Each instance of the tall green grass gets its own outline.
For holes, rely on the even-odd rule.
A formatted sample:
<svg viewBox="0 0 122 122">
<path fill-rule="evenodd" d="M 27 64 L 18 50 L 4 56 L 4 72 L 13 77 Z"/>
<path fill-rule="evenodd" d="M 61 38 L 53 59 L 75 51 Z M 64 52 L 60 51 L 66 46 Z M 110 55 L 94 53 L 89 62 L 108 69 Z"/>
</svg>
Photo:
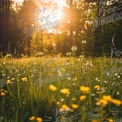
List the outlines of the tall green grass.
<svg viewBox="0 0 122 122">
<path fill-rule="evenodd" d="M 66 58 L 54 57 L 55 58 L 47 57 L 42 57 L 38 58 L 33 58 L 11 59 L 0 59 L 0 87 L 1 85 L 0 92 L 1 96 L 0 97 L 0 122 L 29 122 L 29 119 L 31 116 L 40 117 L 45 121 L 47 120 L 51 122 L 83 122 L 89 122 L 94 121 L 101 122 L 104 120 L 109 120 L 110 118 L 114 119 L 122 117 L 122 106 L 114 104 L 110 102 L 104 106 L 97 104 L 101 98 L 105 95 L 110 95 L 114 99 L 122 101 L 122 87 L 121 89 L 122 83 L 122 63 L 121 59 L 113 59 L 111 62 L 111 59 L 103 57 L 101 58 L 75 58 L 70 57 Z M 90 88 L 90 93 L 84 93 L 80 90 L 80 86 L 85 86 Z M 59 91 L 63 89 L 66 88 L 70 90 L 70 94 L 63 94 Z M 70 110 L 65 110 L 61 111 L 63 105 L 67 105 Z M 51 85 L 55 86 L 57 89 L 56 91 L 50 90 L 49 87 Z M 80 96 L 82 96 L 85 95 L 86 99 L 80 101 Z M 78 108 L 73 108 L 72 104 L 78 105 Z M 100 87 L 96 89 L 94 87 L 97 85 Z"/>
</svg>

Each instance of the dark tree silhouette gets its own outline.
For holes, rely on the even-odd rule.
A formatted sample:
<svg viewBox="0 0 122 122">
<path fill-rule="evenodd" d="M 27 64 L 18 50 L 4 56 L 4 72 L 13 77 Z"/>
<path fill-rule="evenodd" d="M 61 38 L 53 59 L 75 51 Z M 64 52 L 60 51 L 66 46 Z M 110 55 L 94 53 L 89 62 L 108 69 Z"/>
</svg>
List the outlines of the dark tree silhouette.
<svg viewBox="0 0 122 122">
<path fill-rule="evenodd" d="M 10 0 L 0 0 L 0 51 L 4 52 L 5 53 L 9 47 L 9 42 L 8 44 L 9 36 L 9 23 L 10 9 Z"/>
<path fill-rule="evenodd" d="M 99 22 L 97 27 L 95 31 L 95 38 L 96 36 L 94 50 L 94 55 L 99 56 L 103 54 L 106 55 L 110 56 L 112 43 L 112 38 L 115 33 L 115 42 L 116 48 L 120 50 L 121 48 L 122 50 L 122 28 L 121 30 L 122 26 L 122 18 L 118 19 L 117 17 L 118 20 L 115 20 L 118 15 L 120 14 L 120 18 L 122 14 L 122 2 L 120 1 L 116 1 L 114 2 L 110 5 L 109 6 L 105 5 L 103 7 L 102 1 L 104 0 L 99 0 L 98 6 L 99 4 L 98 11 L 98 20 Z M 103 20 L 104 23 L 102 25 L 102 19 L 108 18 L 106 17 L 109 17 L 109 19 Z M 115 15 L 114 18 L 111 16 Z M 104 8 L 104 11 L 101 9 Z M 109 11 L 106 10 L 108 9 Z M 117 9 L 114 9 L 115 8 Z"/>
</svg>

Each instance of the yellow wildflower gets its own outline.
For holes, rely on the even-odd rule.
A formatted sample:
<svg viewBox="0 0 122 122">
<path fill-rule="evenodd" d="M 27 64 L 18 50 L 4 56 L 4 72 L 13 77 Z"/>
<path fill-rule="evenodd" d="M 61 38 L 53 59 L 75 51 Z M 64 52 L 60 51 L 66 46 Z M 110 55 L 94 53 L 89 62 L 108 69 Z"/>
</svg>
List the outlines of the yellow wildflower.
<svg viewBox="0 0 122 122">
<path fill-rule="evenodd" d="M 105 99 L 101 99 L 95 104 L 99 105 L 104 106 L 108 104 L 108 103 Z"/>
<path fill-rule="evenodd" d="M 80 87 L 80 91 L 84 93 L 89 93 L 90 92 L 90 88 L 89 87 L 81 86 Z"/>
<path fill-rule="evenodd" d="M 28 80 L 26 79 L 28 78 L 24 77 L 23 76 L 22 81 L 26 81 L 25 82 Z"/>
<path fill-rule="evenodd" d="M 103 99 L 107 101 L 111 101 L 112 97 L 109 95 L 105 95 L 104 94 Z"/>
<path fill-rule="evenodd" d="M 120 100 L 112 99 L 111 102 L 116 105 L 118 106 L 122 104 L 122 102 Z"/>
<path fill-rule="evenodd" d="M 37 122 L 42 122 L 42 118 L 40 117 L 38 117 L 36 118 Z"/>
<path fill-rule="evenodd" d="M 64 103 L 61 107 L 60 111 L 70 111 L 70 108 L 65 104 Z"/>
<path fill-rule="evenodd" d="M 63 89 L 59 91 L 62 93 L 65 94 L 70 94 L 70 90 L 66 88 Z"/>
<path fill-rule="evenodd" d="M 73 109 L 77 109 L 78 107 L 78 105 L 77 104 L 73 104 L 71 105 Z"/>
<path fill-rule="evenodd" d="M 1 96 L 4 96 L 2 97 L 6 96 L 6 93 L 5 92 L 1 92 Z"/>
<path fill-rule="evenodd" d="M 65 104 L 64 104 L 60 107 L 63 109 L 67 109 L 69 107 Z"/>
<path fill-rule="evenodd" d="M 95 85 L 94 88 L 95 89 L 99 89 L 101 87 L 99 85 Z"/>
<path fill-rule="evenodd" d="M 35 116 L 32 116 L 28 119 L 31 121 L 35 120 Z"/>
<path fill-rule="evenodd" d="M 114 122 L 114 120 L 110 118 L 106 120 L 108 120 L 108 122 Z"/>
<path fill-rule="evenodd" d="M 86 99 L 86 95 L 82 95 L 81 97 L 80 95 L 80 100 L 82 101 Z"/>
<path fill-rule="evenodd" d="M 57 87 L 53 85 L 50 85 L 49 88 L 50 90 L 55 91 L 57 90 Z"/>
</svg>

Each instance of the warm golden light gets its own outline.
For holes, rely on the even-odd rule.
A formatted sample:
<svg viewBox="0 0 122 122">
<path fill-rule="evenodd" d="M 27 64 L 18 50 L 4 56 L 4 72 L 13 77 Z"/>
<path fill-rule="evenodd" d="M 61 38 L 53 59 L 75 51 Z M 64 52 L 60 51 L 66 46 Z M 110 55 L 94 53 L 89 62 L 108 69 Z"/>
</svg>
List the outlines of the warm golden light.
<svg viewBox="0 0 122 122">
<path fill-rule="evenodd" d="M 34 19 L 35 24 L 42 26 L 43 29 L 49 31 L 49 32 L 51 31 L 52 33 L 52 30 L 55 31 L 53 30 L 56 26 L 57 28 L 60 22 L 61 24 L 61 21 L 63 17 L 63 9 L 66 5 L 66 1 L 64 0 L 63 1 L 57 0 L 45 0 L 40 2 L 39 0 L 38 0 L 35 2 L 39 9 L 40 10 L 36 10 L 39 11 L 34 13 L 37 14 L 33 16 L 37 16 L 37 20 L 36 18 L 34 18 L 35 20 Z"/>
<path fill-rule="evenodd" d="M 57 9 L 57 17 L 60 21 L 62 19 L 63 15 L 63 9 L 67 4 L 66 5 L 66 0 L 54 0 L 55 4 L 56 3 L 58 8 Z"/>
<path fill-rule="evenodd" d="M 18 10 L 21 5 L 22 7 L 22 5 L 24 1 L 25 0 L 12 0 L 13 2 L 12 7 L 14 11 L 17 11 Z"/>
<path fill-rule="evenodd" d="M 64 17 L 63 16 L 64 13 L 63 12 L 64 7 L 67 5 L 66 0 L 61 0 L 63 1 L 59 0 L 33 0 L 34 6 L 31 8 L 33 8 L 32 11 L 32 25 L 36 25 L 35 26 L 40 28 L 40 27 L 45 30 L 49 31 L 58 27 L 59 27 L 60 24 Z M 18 12 L 19 9 L 20 11 L 22 4 L 23 6 L 23 2 L 28 0 L 12 0 L 13 2 L 12 7 L 14 11 Z"/>
</svg>

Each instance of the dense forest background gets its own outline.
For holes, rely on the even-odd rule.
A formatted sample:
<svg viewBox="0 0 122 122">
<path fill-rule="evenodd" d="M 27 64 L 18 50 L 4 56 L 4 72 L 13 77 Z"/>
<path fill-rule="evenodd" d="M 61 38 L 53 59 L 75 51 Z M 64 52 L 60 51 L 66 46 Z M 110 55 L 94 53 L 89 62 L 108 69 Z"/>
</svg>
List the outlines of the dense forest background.
<svg viewBox="0 0 122 122">
<path fill-rule="evenodd" d="M 18 4 L 17 5 L 13 7 L 14 3 L 9 1 L 4 1 L 0 0 L 0 50 L 4 55 L 8 53 L 10 53 L 15 56 L 23 54 L 26 55 L 35 55 L 39 52 L 43 52 L 47 54 L 51 53 L 53 54 L 57 54 L 61 53 L 64 55 L 68 54 L 68 52 L 72 52 L 71 47 L 72 49 L 72 45 L 77 47 L 76 52 L 76 56 L 83 55 L 89 56 L 94 55 L 100 56 L 101 55 L 110 55 L 111 48 L 112 44 L 112 38 L 115 33 L 115 44 L 118 49 L 121 49 L 122 45 L 122 22 L 121 20 L 114 22 L 112 22 L 106 25 L 100 25 L 102 26 L 96 28 L 96 23 L 98 15 L 98 3 L 97 1 L 79 0 L 74 0 L 67 1 L 67 6 L 63 7 L 63 11 L 64 15 L 61 19 L 58 26 L 52 31 L 45 30 L 41 28 L 38 32 L 37 30 L 39 29 L 32 29 L 34 28 L 38 28 L 38 27 L 34 25 L 32 20 L 33 18 L 33 12 L 34 8 L 39 9 L 36 3 L 32 0 L 23 2 L 22 5 Z M 43 1 L 42 3 L 39 4 L 43 4 Z M 50 3 L 49 6 L 51 5 Z"/>
</svg>

